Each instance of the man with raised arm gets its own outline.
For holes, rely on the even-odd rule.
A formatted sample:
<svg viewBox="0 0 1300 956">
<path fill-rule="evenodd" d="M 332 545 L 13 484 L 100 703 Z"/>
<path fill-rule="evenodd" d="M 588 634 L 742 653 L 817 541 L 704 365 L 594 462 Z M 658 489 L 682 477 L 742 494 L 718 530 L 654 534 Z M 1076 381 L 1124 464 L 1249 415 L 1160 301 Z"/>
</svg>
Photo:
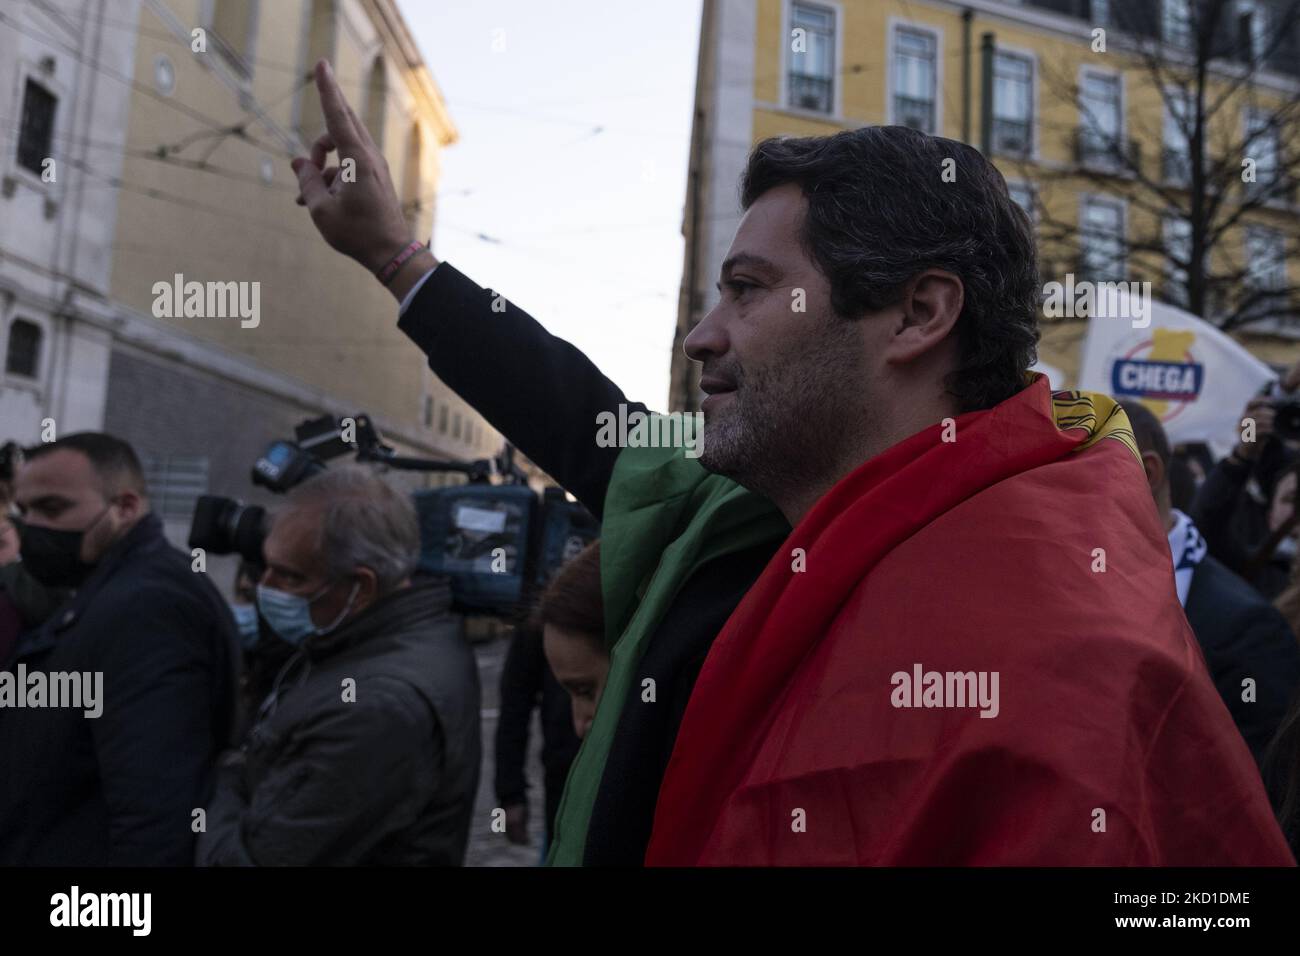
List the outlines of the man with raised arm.
<svg viewBox="0 0 1300 956">
<path fill-rule="evenodd" d="M 326 240 L 370 269 L 402 303 L 400 326 L 427 353 L 433 370 L 602 519 L 602 579 L 611 664 L 604 695 L 564 796 L 551 863 L 676 865 L 995 864 L 1286 864 L 1292 862 L 1248 752 L 1217 696 L 1175 596 L 1170 560 L 1123 412 L 1105 396 L 1051 392 L 1044 377 L 1026 374 L 1035 352 L 1039 287 L 1031 230 L 996 169 L 969 146 L 902 128 L 866 128 L 818 138 L 766 140 L 754 149 L 741 187 L 744 215 L 720 275 L 721 300 L 688 336 L 686 353 L 702 363 L 707 431 L 700 460 L 677 448 L 598 448 L 595 417 L 625 400 L 574 348 L 553 338 L 513 305 L 493 313 L 490 294 L 412 243 L 383 159 L 322 63 L 317 73 L 329 131 L 295 167 L 310 216 Z M 333 150 L 357 168 L 353 183 L 325 164 Z M 493 392 L 503 375 L 515 383 L 507 395 Z"/>
</svg>

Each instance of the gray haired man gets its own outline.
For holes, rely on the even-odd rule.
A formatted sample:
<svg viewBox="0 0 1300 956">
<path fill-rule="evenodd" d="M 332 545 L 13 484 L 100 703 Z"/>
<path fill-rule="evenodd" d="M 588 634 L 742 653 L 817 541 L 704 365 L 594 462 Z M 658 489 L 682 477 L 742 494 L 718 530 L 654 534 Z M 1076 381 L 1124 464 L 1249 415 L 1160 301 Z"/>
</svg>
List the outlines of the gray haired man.
<svg viewBox="0 0 1300 956">
<path fill-rule="evenodd" d="M 441 583 L 411 583 L 419 549 L 418 520 L 409 499 L 366 470 L 346 467 L 320 474 L 293 491 L 263 545 L 267 568 L 258 589 L 258 608 L 272 629 L 298 649 L 279 674 L 242 749 L 225 756 L 197 852 L 200 865 L 458 865 L 463 863 L 480 764 L 479 689 L 474 657 L 451 610 L 449 589 Z"/>
</svg>

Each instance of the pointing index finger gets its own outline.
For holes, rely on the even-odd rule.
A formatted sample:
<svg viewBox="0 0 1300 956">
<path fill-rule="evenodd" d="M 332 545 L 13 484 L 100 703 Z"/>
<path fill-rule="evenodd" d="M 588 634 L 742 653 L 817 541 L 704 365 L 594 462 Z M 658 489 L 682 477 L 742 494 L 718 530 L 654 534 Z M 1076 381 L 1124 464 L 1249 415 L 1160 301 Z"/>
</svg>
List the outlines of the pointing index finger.
<svg viewBox="0 0 1300 956">
<path fill-rule="evenodd" d="M 327 128 L 331 137 L 339 147 L 360 145 L 362 140 L 353 123 L 352 116 L 344 95 L 338 84 L 328 61 L 322 59 L 316 66 L 315 77 Z"/>
</svg>

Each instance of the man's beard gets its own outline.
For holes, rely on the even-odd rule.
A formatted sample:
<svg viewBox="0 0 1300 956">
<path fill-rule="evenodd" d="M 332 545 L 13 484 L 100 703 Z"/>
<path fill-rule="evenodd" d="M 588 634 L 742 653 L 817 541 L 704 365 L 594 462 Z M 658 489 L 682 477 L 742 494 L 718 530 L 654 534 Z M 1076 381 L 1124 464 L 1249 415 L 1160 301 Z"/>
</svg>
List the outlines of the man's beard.
<svg viewBox="0 0 1300 956">
<path fill-rule="evenodd" d="M 862 372 L 861 341 L 851 321 L 832 316 L 818 328 L 810 328 L 810 348 L 768 369 L 743 369 L 737 366 L 707 365 L 704 373 L 728 378 L 737 386 L 724 408 L 706 419 L 701 464 L 710 471 L 730 477 L 752 491 L 777 501 L 837 473 L 853 448 L 861 443 L 864 376 Z"/>
</svg>

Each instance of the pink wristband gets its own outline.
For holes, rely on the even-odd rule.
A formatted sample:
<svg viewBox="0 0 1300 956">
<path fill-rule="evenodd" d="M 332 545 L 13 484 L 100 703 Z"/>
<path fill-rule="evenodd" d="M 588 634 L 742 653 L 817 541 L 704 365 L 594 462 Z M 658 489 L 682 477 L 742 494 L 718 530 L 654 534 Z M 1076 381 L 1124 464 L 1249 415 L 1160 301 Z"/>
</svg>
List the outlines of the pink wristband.
<svg viewBox="0 0 1300 956">
<path fill-rule="evenodd" d="M 402 250 L 398 255 L 376 274 L 380 282 L 385 286 L 389 285 L 401 268 L 415 255 L 429 247 L 425 244 L 415 241 Z"/>
</svg>

